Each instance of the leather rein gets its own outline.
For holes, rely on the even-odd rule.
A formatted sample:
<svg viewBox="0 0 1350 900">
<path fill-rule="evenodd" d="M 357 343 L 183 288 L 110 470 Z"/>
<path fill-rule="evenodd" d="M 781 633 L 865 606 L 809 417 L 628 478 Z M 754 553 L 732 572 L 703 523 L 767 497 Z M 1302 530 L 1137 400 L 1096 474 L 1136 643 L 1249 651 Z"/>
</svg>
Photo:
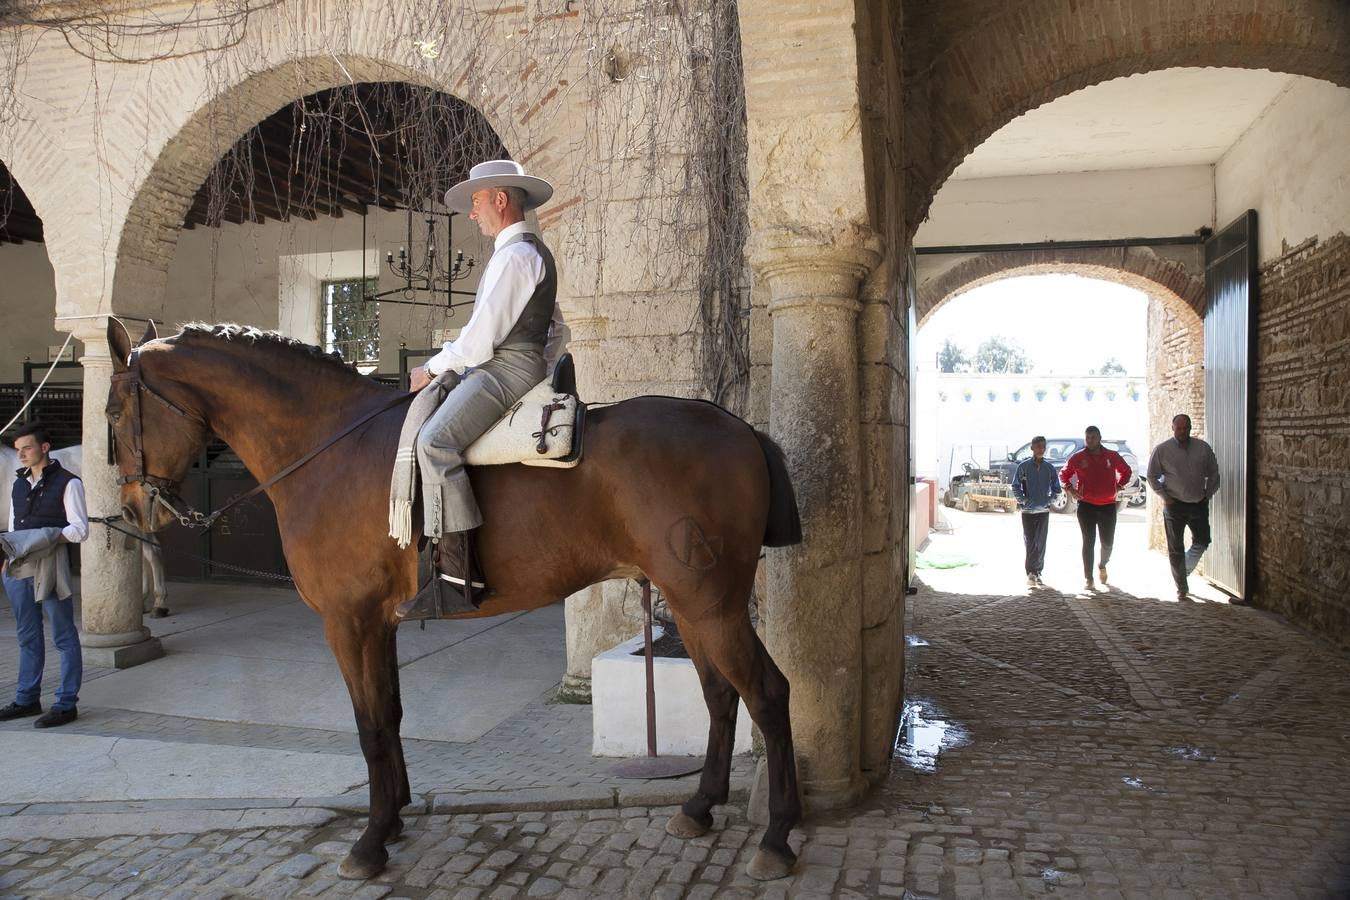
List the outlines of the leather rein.
<svg viewBox="0 0 1350 900">
<path fill-rule="evenodd" d="M 272 476 L 213 512 L 205 514 L 184 503 L 177 492 L 177 482 L 145 472 L 141 402 L 140 395 L 144 393 L 178 416 L 193 423 L 209 433 L 211 429 L 205 418 L 174 403 L 148 385 L 141 375 L 139 349 L 133 349 L 127 359 L 128 371 L 111 375 L 112 384 L 127 383 L 130 392 L 132 425 L 131 449 L 135 460 L 135 474 L 120 476 L 119 485 L 138 483 L 148 488 L 153 503 L 159 503 L 171 512 L 184 527 L 210 529 L 225 512 L 263 492 L 297 470 L 372 419 L 412 399 L 417 392 L 402 393 L 365 414 L 306 454 Z M 180 513 L 165 497 L 173 497 L 184 508 Z"/>
</svg>

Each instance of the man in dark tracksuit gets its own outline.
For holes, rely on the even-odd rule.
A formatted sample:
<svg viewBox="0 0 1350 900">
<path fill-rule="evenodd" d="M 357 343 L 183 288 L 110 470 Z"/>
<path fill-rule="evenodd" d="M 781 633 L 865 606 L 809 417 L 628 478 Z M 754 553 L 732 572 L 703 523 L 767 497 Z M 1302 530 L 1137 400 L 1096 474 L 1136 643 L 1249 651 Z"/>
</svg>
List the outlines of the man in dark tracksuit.
<svg viewBox="0 0 1350 900">
<path fill-rule="evenodd" d="M 1014 476 L 1012 488 L 1021 510 L 1026 552 L 1025 565 L 1028 588 L 1044 587 L 1041 575 L 1043 570 L 1049 520 L 1049 507 L 1052 500 L 1062 492 L 1055 467 L 1044 458 L 1047 442 L 1045 437 L 1038 435 L 1031 440 L 1032 457 L 1020 463 Z"/>
</svg>

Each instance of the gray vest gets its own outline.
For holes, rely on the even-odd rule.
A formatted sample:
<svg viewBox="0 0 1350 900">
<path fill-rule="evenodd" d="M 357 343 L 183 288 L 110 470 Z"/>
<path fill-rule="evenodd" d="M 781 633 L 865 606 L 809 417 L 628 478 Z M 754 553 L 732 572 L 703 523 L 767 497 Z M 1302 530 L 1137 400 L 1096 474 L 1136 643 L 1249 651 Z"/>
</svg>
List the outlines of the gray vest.
<svg viewBox="0 0 1350 900">
<path fill-rule="evenodd" d="M 519 241 L 529 242 L 537 251 L 543 260 L 545 272 L 543 277 L 512 328 L 499 347 L 534 351 L 542 354 L 546 343 L 553 316 L 556 300 L 557 277 L 554 261 L 551 253 L 539 237 L 529 232 L 524 232 L 505 242 L 499 250 Z"/>
</svg>

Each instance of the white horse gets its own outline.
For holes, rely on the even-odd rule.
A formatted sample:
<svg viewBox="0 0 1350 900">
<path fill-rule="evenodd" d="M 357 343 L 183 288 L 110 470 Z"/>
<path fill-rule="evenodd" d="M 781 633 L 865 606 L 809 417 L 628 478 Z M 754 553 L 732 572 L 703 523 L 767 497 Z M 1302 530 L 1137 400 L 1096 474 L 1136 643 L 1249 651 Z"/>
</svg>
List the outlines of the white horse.
<svg viewBox="0 0 1350 900">
<path fill-rule="evenodd" d="M 167 591 L 161 548 L 157 536 L 149 535 L 140 544 L 142 555 L 142 590 L 143 612 L 158 618 L 167 616 L 169 611 L 166 605 Z M 0 506 L 0 528 L 7 526 L 11 510 L 10 491 L 13 474 L 19 467 L 17 452 L 12 447 L 0 446 Z M 63 467 L 78 475 L 82 473 L 82 448 L 80 444 L 51 451 L 50 457 L 60 461 Z M 135 527 L 126 522 L 126 528 L 134 531 Z"/>
</svg>

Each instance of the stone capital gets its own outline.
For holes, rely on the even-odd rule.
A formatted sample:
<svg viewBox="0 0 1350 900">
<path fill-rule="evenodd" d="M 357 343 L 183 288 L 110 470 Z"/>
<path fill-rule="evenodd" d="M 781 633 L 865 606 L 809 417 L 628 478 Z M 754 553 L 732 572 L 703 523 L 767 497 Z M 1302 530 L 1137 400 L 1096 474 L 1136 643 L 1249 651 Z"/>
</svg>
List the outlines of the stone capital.
<svg viewBox="0 0 1350 900">
<path fill-rule="evenodd" d="M 859 287 L 882 258 L 876 238 L 868 232 L 847 235 L 851 240 L 838 239 L 824 244 L 801 241 L 773 242 L 759 248 L 751 257 L 755 274 L 769 287 L 769 310 L 772 315 L 795 308 L 834 308 L 854 313 L 860 308 Z"/>
<path fill-rule="evenodd" d="M 55 328 L 60 331 L 72 334 L 86 346 L 86 356 L 106 356 L 107 330 L 109 323 L 115 319 L 122 321 L 134 340 L 139 340 L 148 318 L 142 316 L 102 313 L 87 315 L 56 316 Z"/>
</svg>

